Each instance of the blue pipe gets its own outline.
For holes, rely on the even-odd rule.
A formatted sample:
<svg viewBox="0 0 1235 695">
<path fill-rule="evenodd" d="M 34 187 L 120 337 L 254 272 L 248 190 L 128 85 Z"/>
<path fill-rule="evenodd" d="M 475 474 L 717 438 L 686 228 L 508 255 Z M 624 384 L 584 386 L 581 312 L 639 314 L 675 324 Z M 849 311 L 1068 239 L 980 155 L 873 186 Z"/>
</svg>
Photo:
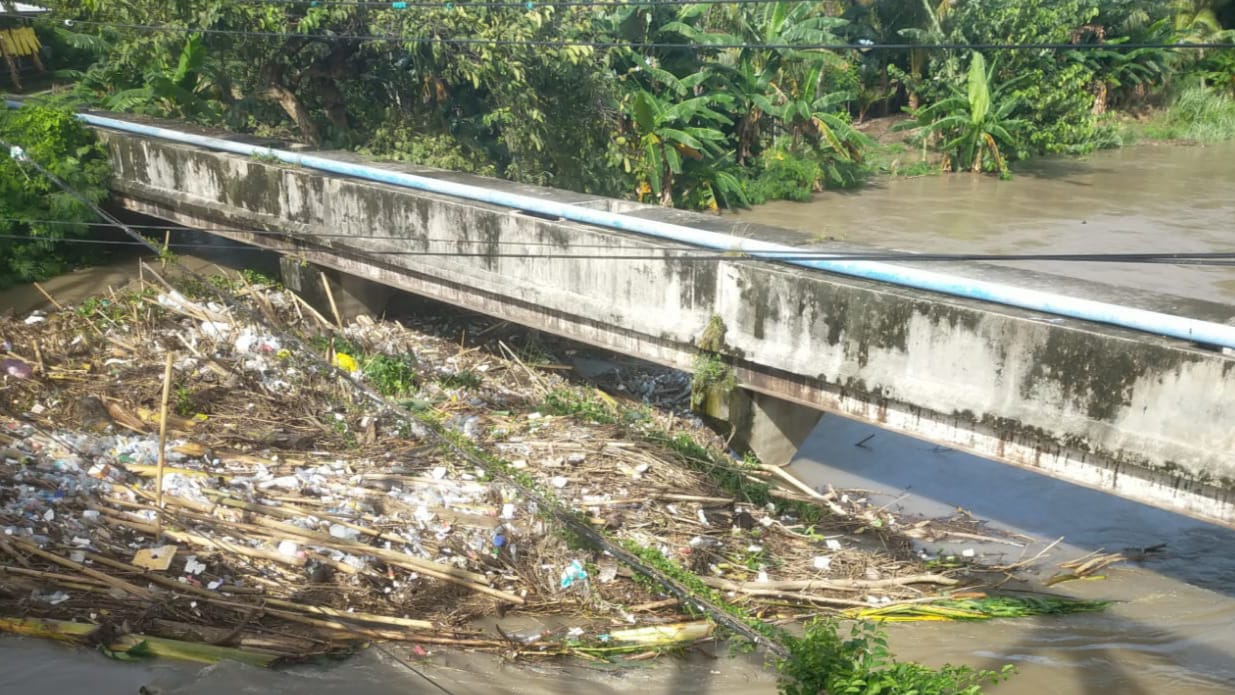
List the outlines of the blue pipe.
<svg viewBox="0 0 1235 695">
<path fill-rule="evenodd" d="M 527 196 L 299 153 L 256 146 L 90 114 L 79 114 L 79 118 L 88 124 L 169 141 L 248 156 L 258 155 L 273 157 L 285 163 L 356 178 L 487 203 L 726 252 L 734 251 L 793 265 L 907 287 L 1094 322 L 1103 323 L 1199 343 L 1235 349 L 1235 326 L 963 277 L 884 262 L 792 258 L 802 250 L 786 245 L 749 239 Z M 9 107 L 18 107 L 22 103 L 9 101 Z"/>
</svg>

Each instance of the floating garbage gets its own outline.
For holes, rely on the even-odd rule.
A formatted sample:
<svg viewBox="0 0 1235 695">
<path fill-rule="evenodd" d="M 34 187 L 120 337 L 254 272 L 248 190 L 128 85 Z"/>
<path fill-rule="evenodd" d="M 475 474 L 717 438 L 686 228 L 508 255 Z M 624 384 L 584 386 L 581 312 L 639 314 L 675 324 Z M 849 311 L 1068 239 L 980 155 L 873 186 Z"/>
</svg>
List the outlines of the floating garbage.
<svg viewBox="0 0 1235 695">
<path fill-rule="evenodd" d="M 577 560 L 573 560 L 562 572 L 559 585 L 563 589 L 567 589 L 579 582 L 587 581 L 588 575 L 582 564 Z"/>
<path fill-rule="evenodd" d="M 23 361 L 14 359 L 4 359 L 0 361 L 0 371 L 10 377 L 21 379 L 30 379 L 33 375 L 33 368 L 28 364 Z"/>
</svg>

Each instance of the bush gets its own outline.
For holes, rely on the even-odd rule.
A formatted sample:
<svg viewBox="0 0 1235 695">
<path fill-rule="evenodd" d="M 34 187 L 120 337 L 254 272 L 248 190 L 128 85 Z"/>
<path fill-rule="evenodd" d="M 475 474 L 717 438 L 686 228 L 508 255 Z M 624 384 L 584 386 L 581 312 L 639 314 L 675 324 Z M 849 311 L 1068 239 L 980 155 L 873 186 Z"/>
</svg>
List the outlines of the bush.
<svg viewBox="0 0 1235 695">
<path fill-rule="evenodd" d="M 855 693 L 889 695 L 974 695 L 981 692 L 981 685 L 1003 680 L 1012 672 L 1009 666 L 1001 672 L 981 671 L 961 666 L 945 666 L 936 670 L 911 662 L 897 662 L 891 657 L 885 636 L 868 623 L 857 623 L 849 640 L 842 639 L 834 622 L 816 621 L 807 625 L 803 637 L 790 639 L 787 644 L 791 656 L 777 665 L 781 675 L 779 690 L 784 695 L 817 695 L 821 693 Z"/>
<path fill-rule="evenodd" d="M 384 125 L 377 128 L 367 146 L 360 151 L 379 157 L 413 163 L 426 166 L 494 177 L 497 173 L 496 166 L 489 162 L 486 153 L 469 151 L 458 140 L 447 134 L 427 134 L 412 127 L 400 125 Z"/>
<path fill-rule="evenodd" d="M 823 173 L 820 166 L 808 156 L 785 148 L 779 147 L 763 151 L 760 161 L 759 173 L 748 184 L 748 197 L 753 204 L 758 204 L 773 200 L 809 201 L 816 190 Z"/>
<path fill-rule="evenodd" d="M 110 169 L 106 153 L 92 133 L 80 124 L 70 111 L 43 105 L 34 105 L 15 110 L 0 110 L 0 141 L 4 142 L 0 165 L 0 255 L 0 286 L 39 280 L 64 272 L 74 265 L 99 256 L 98 251 L 86 244 L 56 244 L 59 239 L 87 236 L 91 228 L 82 223 L 98 219 L 90 207 L 52 181 L 38 167 L 44 168 L 78 194 L 97 204 L 106 198 Z M 20 162 L 8 156 L 10 146 L 22 147 L 29 162 Z"/>
</svg>

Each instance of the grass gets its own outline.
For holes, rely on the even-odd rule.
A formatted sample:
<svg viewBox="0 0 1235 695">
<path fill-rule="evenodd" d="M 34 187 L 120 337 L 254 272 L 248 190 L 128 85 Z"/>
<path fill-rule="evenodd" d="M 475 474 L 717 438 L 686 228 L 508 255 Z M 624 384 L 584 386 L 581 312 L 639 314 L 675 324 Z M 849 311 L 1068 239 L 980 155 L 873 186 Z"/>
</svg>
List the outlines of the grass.
<svg viewBox="0 0 1235 695">
<path fill-rule="evenodd" d="M 696 355 L 693 366 L 691 397 L 693 407 L 700 407 L 710 390 L 714 389 L 726 394 L 734 388 L 736 384 L 734 374 L 732 369 L 719 354 L 705 351 L 701 351 Z"/>
<path fill-rule="evenodd" d="M 404 395 L 416 391 L 419 380 L 415 358 L 409 354 L 394 356 L 378 354 L 366 361 L 363 368 L 364 374 L 382 395 L 389 397 Z"/>
<path fill-rule="evenodd" d="M 1213 143 L 1235 139 L 1235 98 L 1203 87 L 1189 87 L 1181 92 L 1173 104 L 1148 123 L 1135 129 L 1139 135 L 1149 139 L 1168 140 L 1182 140 L 1203 143 Z"/>
<path fill-rule="evenodd" d="M 896 177 L 916 177 L 941 175 L 942 169 L 939 161 L 930 161 L 925 151 L 920 148 L 910 146 L 904 143 L 889 143 L 873 147 L 869 157 L 869 166 L 878 174 Z"/>
</svg>

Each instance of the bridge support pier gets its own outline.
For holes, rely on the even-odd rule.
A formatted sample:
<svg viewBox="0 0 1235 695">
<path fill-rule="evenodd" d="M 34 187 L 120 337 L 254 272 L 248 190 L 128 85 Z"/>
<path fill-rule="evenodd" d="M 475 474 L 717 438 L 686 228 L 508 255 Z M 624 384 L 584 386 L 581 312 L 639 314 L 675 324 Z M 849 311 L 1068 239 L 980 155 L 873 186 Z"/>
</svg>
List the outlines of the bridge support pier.
<svg viewBox="0 0 1235 695">
<path fill-rule="evenodd" d="M 346 323 L 361 315 L 379 318 L 385 313 L 386 307 L 395 291 L 393 288 L 331 269 L 298 260 L 292 257 L 285 256 L 280 258 L 280 270 L 283 284 L 303 298 L 327 317 L 333 319 L 330 299 L 326 294 L 323 282 L 329 282 L 331 294 L 339 313 L 339 318 Z"/>
<path fill-rule="evenodd" d="M 801 445 L 811 433 L 822 416 L 821 411 L 739 387 L 723 391 L 711 388 L 703 399 L 699 409 L 708 417 L 728 422 L 733 429 L 732 444 L 739 451 L 745 449 L 755 454 L 763 464 L 782 466 L 791 463 Z"/>
</svg>

